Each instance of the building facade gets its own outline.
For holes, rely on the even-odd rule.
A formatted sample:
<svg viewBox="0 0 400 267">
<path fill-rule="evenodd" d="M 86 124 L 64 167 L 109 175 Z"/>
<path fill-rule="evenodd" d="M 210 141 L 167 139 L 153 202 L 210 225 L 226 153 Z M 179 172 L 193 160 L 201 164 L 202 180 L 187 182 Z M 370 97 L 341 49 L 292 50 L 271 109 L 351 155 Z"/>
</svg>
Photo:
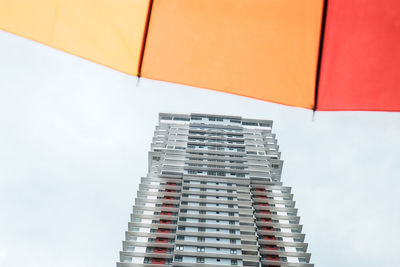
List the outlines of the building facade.
<svg viewBox="0 0 400 267">
<path fill-rule="evenodd" d="M 290 187 L 282 186 L 281 175 L 283 162 L 280 158 L 276 137 L 271 131 L 273 121 L 246 119 L 240 117 L 200 114 L 185 115 L 184 114 L 159 114 L 159 124 L 156 128 L 149 154 L 148 175 L 142 178 L 123 246 L 117 267 L 152 266 L 277 266 L 312 266 L 302 230 Z"/>
</svg>

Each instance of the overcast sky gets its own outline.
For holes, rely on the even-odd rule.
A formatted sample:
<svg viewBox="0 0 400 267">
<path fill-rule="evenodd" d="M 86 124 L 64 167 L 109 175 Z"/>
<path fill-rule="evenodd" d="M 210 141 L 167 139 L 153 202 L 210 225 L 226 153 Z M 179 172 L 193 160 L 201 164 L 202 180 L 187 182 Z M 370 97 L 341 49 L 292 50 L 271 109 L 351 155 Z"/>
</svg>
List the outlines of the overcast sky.
<svg viewBox="0 0 400 267">
<path fill-rule="evenodd" d="M 147 155 L 159 112 L 189 113 L 193 112 L 235 115 L 251 118 L 274 120 L 273 130 L 277 135 L 284 164 L 282 179 L 284 184 L 292 187 L 313 262 L 318 266 L 326 267 L 349 266 L 394 266 L 398 259 L 398 241 L 400 237 L 400 113 L 368 112 L 317 112 L 313 123 L 311 111 L 274 104 L 243 97 L 168 83 L 141 79 L 138 86 L 135 78 L 28 40 L 0 31 L 0 266 L 15 267 L 65 267 L 102 267 L 115 266 L 141 176 L 147 174 Z"/>
</svg>

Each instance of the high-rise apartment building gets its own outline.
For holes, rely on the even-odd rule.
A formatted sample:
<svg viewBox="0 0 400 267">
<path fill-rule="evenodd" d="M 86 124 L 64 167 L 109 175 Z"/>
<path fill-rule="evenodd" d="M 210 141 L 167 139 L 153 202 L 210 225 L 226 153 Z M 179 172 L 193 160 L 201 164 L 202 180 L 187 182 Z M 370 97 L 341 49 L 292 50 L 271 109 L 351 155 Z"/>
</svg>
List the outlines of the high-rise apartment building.
<svg viewBox="0 0 400 267">
<path fill-rule="evenodd" d="M 149 154 L 148 175 L 142 178 L 123 246 L 117 267 L 152 266 L 271 266 L 312 266 L 302 230 L 290 187 L 283 186 L 281 180 L 282 163 L 275 134 L 271 133 L 272 121 L 266 120 L 245 119 L 240 117 L 200 114 L 183 115 L 179 114 L 160 114 Z"/>
</svg>

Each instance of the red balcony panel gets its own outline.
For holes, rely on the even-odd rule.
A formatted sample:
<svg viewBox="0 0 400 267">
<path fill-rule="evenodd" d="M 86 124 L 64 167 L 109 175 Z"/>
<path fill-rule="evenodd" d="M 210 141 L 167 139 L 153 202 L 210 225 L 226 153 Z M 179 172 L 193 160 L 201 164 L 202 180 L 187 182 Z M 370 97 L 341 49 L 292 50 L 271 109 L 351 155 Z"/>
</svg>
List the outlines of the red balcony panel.
<svg viewBox="0 0 400 267">
<path fill-rule="evenodd" d="M 175 198 L 171 196 L 164 196 L 164 198 L 162 199 L 169 200 L 174 200 Z"/>
<path fill-rule="evenodd" d="M 152 264 L 165 264 L 165 259 L 155 258 L 152 259 Z"/>
<path fill-rule="evenodd" d="M 260 218 L 260 221 L 263 222 L 272 222 L 272 219 L 270 218 Z"/>
<path fill-rule="evenodd" d="M 171 182 L 167 182 L 166 185 L 176 186 L 178 184 Z"/>
<path fill-rule="evenodd" d="M 274 231 L 274 228 L 270 226 L 263 226 L 261 229 L 264 231 Z"/>
<path fill-rule="evenodd" d="M 162 211 L 161 210 L 161 215 L 170 216 L 172 216 L 172 212 Z"/>
<path fill-rule="evenodd" d="M 268 250 L 278 250 L 278 247 L 275 245 L 265 245 L 265 249 Z"/>
<path fill-rule="evenodd" d="M 172 231 L 170 229 L 162 228 L 158 228 L 157 231 L 157 233 L 169 233 Z"/>
<path fill-rule="evenodd" d="M 257 198 L 266 199 L 267 199 L 267 196 L 264 196 L 258 195 Z"/>
<path fill-rule="evenodd" d="M 256 191 L 261 192 L 266 192 L 266 189 L 261 188 L 257 188 Z"/>
<path fill-rule="evenodd" d="M 166 238 L 157 237 L 155 241 L 157 243 L 168 243 L 168 239 Z"/>
<path fill-rule="evenodd" d="M 173 205 L 174 204 L 168 204 L 164 203 L 163 202 L 162 207 L 171 207 L 172 209 Z"/>
<path fill-rule="evenodd" d="M 167 253 L 167 249 L 165 248 L 154 248 L 154 253 L 161 253 L 166 254 Z"/>
<path fill-rule="evenodd" d="M 269 236 L 267 235 L 262 237 L 264 238 L 262 239 L 267 240 L 276 240 L 276 237 L 274 236 Z"/>
<path fill-rule="evenodd" d="M 267 203 L 259 203 L 256 205 L 263 206 L 269 206 L 269 204 Z"/>
<path fill-rule="evenodd" d="M 175 190 L 169 189 L 165 189 L 165 192 L 169 192 L 174 193 L 177 191 Z"/>
<path fill-rule="evenodd" d="M 266 255 L 266 259 L 272 261 L 280 261 L 279 256 L 275 255 Z"/>
<path fill-rule="evenodd" d="M 160 219 L 159 224 L 171 224 L 171 220 L 161 220 Z"/>
</svg>

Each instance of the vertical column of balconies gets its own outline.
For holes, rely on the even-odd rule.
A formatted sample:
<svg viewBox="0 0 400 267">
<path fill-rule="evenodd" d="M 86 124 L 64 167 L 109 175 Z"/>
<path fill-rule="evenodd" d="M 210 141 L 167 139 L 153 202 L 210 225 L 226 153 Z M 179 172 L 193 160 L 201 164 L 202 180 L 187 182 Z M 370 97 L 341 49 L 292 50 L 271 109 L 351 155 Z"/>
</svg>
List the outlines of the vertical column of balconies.
<svg viewBox="0 0 400 267">
<path fill-rule="evenodd" d="M 177 133 L 182 130 L 173 128 L 169 125 L 165 124 L 160 124 L 156 129 L 152 144 L 152 148 L 149 154 L 149 173 L 146 178 L 142 178 L 138 193 L 126 234 L 126 241 L 123 242 L 123 251 L 120 252 L 120 262 L 116 264 L 118 267 L 133 266 L 168 266 L 172 265 L 173 254 L 181 193 L 182 179 L 183 163 L 179 164 L 185 149 L 186 143 L 176 139 Z M 176 148 L 178 142 L 180 147 Z"/>
<path fill-rule="evenodd" d="M 203 130 L 195 125 L 189 133 L 189 138 L 182 191 L 182 199 L 180 209 L 174 262 L 173 266 L 242 266 L 246 263 L 258 264 L 259 260 L 257 255 L 258 249 L 256 240 L 250 195 L 249 180 L 246 176 L 244 154 L 240 147 L 232 151 L 229 145 L 233 143 L 228 137 L 229 133 L 238 135 L 237 128 L 235 133 L 230 133 L 226 126 L 221 129 L 214 124 L 212 130 Z M 232 137 L 236 143 L 244 138 Z M 201 126 L 211 126 L 204 122 Z"/>
<path fill-rule="evenodd" d="M 310 254 L 306 252 L 307 246 L 304 242 L 304 234 L 301 233 L 302 227 L 299 223 L 299 219 L 293 198 L 289 187 L 284 187 L 280 181 L 280 177 L 283 163 L 279 158 L 280 157 L 275 138 L 269 132 L 263 131 L 259 132 L 255 131 L 253 137 L 249 138 L 245 143 L 251 143 L 264 148 L 265 154 L 259 153 L 249 156 L 249 169 L 251 172 L 251 189 L 257 227 L 258 241 L 260 248 L 261 266 L 313 266 L 309 263 Z"/>
<path fill-rule="evenodd" d="M 159 204 L 159 210 L 154 213 L 160 216 L 157 220 L 153 220 L 153 224 L 157 227 L 154 243 L 147 247 L 147 252 L 151 253 L 144 259 L 144 263 L 159 265 L 172 265 L 174 246 L 176 239 L 176 233 L 182 185 L 183 160 L 186 147 L 187 137 L 187 127 L 181 124 L 160 124 L 168 129 L 168 136 L 164 152 L 163 162 L 161 168 L 161 176 L 167 180 L 165 186 L 161 186 L 158 190 L 161 194 Z M 169 179 L 179 177 L 179 182 Z"/>
</svg>

